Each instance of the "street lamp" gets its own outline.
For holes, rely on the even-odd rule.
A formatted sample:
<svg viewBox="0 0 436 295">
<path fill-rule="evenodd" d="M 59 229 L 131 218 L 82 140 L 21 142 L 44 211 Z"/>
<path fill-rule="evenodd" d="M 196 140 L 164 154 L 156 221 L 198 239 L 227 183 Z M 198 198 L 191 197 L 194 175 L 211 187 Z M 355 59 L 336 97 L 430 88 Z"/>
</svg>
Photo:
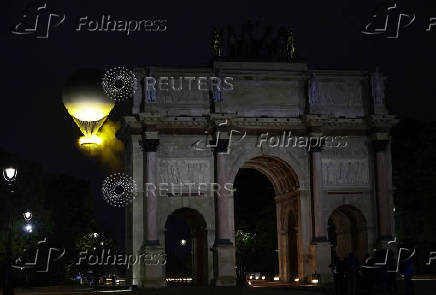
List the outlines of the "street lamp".
<svg viewBox="0 0 436 295">
<path fill-rule="evenodd" d="M 3 295 L 15 295 L 11 282 L 11 277 L 12 273 L 11 268 L 12 261 L 11 257 L 12 229 L 12 207 L 8 201 L 9 209 L 8 236 L 6 254 L 6 275 L 4 288 Z M 13 167 L 8 167 L 3 170 L 3 178 L 10 186 L 9 192 L 11 195 L 13 191 L 12 186 L 13 185 L 17 175 L 17 169 Z"/>
<path fill-rule="evenodd" d="M 33 228 L 31 224 L 27 224 L 25 227 L 25 231 L 29 233 L 32 233 Z"/>
<path fill-rule="evenodd" d="M 185 239 L 181 239 L 183 240 L 180 240 L 180 244 L 183 246 L 187 245 L 186 244 L 186 240 Z"/>
<path fill-rule="evenodd" d="M 23 216 L 26 222 L 26 223 L 30 221 L 32 218 L 32 213 L 29 211 L 25 211 L 27 212 L 23 213 Z"/>
<path fill-rule="evenodd" d="M 17 175 L 17 169 L 12 167 L 8 167 L 8 168 L 3 169 L 3 176 L 6 181 L 12 184 L 15 180 Z"/>
</svg>

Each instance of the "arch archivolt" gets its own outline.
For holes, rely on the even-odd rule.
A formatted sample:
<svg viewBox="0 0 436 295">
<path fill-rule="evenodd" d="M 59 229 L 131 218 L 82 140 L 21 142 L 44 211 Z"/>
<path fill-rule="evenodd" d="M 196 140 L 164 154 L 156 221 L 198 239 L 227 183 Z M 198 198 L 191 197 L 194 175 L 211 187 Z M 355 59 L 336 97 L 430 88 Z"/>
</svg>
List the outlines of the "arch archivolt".
<svg viewBox="0 0 436 295">
<path fill-rule="evenodd" d="M 228 156 L 226 173 L 229 180 L 234 180 L 239 169 L 244 167 L 243 166 L 248 162 L 253 159 L 261 157 L 267 157 L 269 156 L 278 159 L 290 167 L 293 172 L 292 176 L 298 178 L 298 187 L 302 189 L 308 188 L 310 187 L 309 162 L 308 152 L 303 149 L 291 148 L 265 148 L 261 149 L 256 147 L 256 140 L 254 139 L 245 141 L 244 144 L 240 143 L 234 146 L 231 150 Z M 269 173 L 265 174 L 270 181 L 274 174 L 271 169 L 268 169 Z M 258 171 L 263 173 L 265 172 L 260 170 L 262 165 L 258 165 Z M 277 184 L 277 187 L 282 187 L 282 185 L 277 183 L 276 179 L 273 183 Z M 276 190 L 276 195 L 287 192 L 282 190 L 278 194 Z"/>
<path fill-rule="evenodd" d="M 364 224 L 365 230 L 372 228 L 372 224 L 370 222 L 372 218 L 370 210 L 370 205 L 368 202 L 368 197 L 365 195 L 361 197 L 357 197 L 352 195 L 349 195 L 345 197 L 337 197 L 333 195 L 330 201 L 326 203 L 326 208 L 324 221 L 323 225 L 327 231 L 328 227 L 328 218 L 339 208 L 353 208 L 355 211 L 351 211 L 359 215 L 359 220 L 365 220 Z M 346 202 L 344 202 L 344 198 L 347 198 Z"/>
</svg>

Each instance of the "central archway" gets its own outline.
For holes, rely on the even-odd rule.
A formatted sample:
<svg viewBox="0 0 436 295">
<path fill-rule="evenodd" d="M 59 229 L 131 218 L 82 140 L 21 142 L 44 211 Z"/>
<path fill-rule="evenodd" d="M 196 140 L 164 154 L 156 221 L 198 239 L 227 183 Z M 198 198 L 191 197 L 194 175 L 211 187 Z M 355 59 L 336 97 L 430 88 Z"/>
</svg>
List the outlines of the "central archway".
<svg viewBox="0 0 436 295">
<path fill-rule="evenodd" d="M 273 156 L 259 156 L 246 161 L 239 170 L 235 178 L 235 188 L 238 189 L 236 181 L 239 174 L 246 170 L 255 170 L 261 173 L 267 180 L 270 184 L 272 188 L 271 194 L 265 193 L 260 186 L 262 185 L 266 186 L 268 185 L 256 179 L 248 184 L 258 188 L 258 193 L 264 193 L 266 198 L 271 198 L 272 205 L 275 212 L 272 217 L 276 216 L 275 229 L 277 236 L 277 247 L 275 256 L 278 261 L 278 266 L 274 276 L 278 274 L 280 281 L 293 282 L 295 278 L 302 278 L 303 270 L 302 271 L 303 262 L 301 252 L 301 241 L 299 193 L 299 181 L 297 175 L 293 169 L 288 163 L 277 157 Z M 260 208 L 258 212 L 253 212 L 253 214 L 259 214 Z M 235 199 L 235 203 L 241 201 Z M 235 212 L 236 217 L 239 212 Z M 249 202 L 249 199 L 243 202 Z"/>
</svg>

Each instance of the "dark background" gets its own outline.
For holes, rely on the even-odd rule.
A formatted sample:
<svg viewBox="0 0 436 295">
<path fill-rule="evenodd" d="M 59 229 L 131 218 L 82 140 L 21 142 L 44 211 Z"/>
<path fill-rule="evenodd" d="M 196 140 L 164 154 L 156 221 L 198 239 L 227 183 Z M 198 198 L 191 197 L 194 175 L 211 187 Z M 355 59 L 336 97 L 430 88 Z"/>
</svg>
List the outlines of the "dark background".
<svg viewBox="0 0 436 295">
<path fill-rule="evenodd" d="M 66 1 L 46 1 L 49 8 L 67 14 L 65 23 L 51 31 L 48 39 L 36 39 L 33 35 L 22 36 L 11 34 L 10 29 L 20 21 L 23 11 L 30 1 L 8 1 L 2 3 L 5 22 L 2 32 L 2 46 L 4 50 L 3 87 L 0 106 L 1 130 L 0 146 L 25 158 L 41 164 L 48 171 L 70 175 L 89 181 L 93 188 L 97 216 L 116 236 L 121 242 L 123 229 L 123 210 L 113 208 L 105 204 L 100 195 L 101 182 L 109 173 L 99 163 L 83 155 L 73 144 L 80 132 L 63 106 L 61 96 L 63 84 L 68 75 L 77 69 L 85 67 L 110 68 L 115 66 L 174 65 L 208 65 L 212 58 L 211 35 L 213 26 L 237 25 L 260 18 L 264 24 L 281 25 L 291 25 L 294 29 L 297 53 L 307 62 L 310 68 L 325 69 L 353 69 L 373 71 L 377 65 L 388 78 L 387 99 L 391 112 L 404 119 L 430 120 L 434 118 L 436 83 L 434 74 L 436 45 L 436 27 L 430 32 L 425 32 L 429 17 L 436 17 L 436 8 L 433 1 L 396 1 L 397 5 L 409 13 L 416 14 L 417 19 L 411 26 L 402 30 L 399 39 L 387 39 L 385 35 L 373 36 L 365 35 L 360 32 L 380 5 L 390 3 L 385 1 L 247 1 L 90 1 L 86 0 Z M 96 20 L 103 14 L 108 14 L 117 19 L 168 19 L 166 32 L 136 32 L 128 36 L 123 32 L 74 32 L 79 17 L 85 16 Z M 118 120 L 129 111 L 129 104 L 116 106 L 109 119 Z"/>
</svg>

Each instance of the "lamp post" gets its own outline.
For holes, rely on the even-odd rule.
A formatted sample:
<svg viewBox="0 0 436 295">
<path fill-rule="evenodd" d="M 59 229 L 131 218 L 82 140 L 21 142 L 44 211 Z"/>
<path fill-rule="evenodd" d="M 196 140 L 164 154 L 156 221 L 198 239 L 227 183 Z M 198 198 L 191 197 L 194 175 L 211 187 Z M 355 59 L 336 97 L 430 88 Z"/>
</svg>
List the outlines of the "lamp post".
<svg viewBox="0 0 436 295">
<path fill-rule="evenodd" d="M 6 271 L 5 284 L 4 288 L 3 295 L 15 295 L 12 284 L 11 276 L 12 276 L 11 262 L 12 250 L 11 252 L 12 234 L 12 208 L 10 207 L 9 208 L 8 237 L 6 253 Z M 3 170 L 3 177 L 9 186 L 9 198 L 13 192 L 13 185 L 15 181 L 17 174 L 17 169 L 12 167 L 8 167 Z M 8 197 L 8 202 L 9 206 L 10 206 L 10 202 Z"/>
<path fill-rule="evenodd" d="M 29 211 L 25 211 L 27 212 L 23 213 L 23 216 L 26 222 L 26 223 L 30 221 L 32 218 L 32 213 Z"/>
<path fill-rule="evenodd" d="M 30 222 L 32 218 L 32 214 L 31 212 L 27 210 L 23 215 L 25 222 L 24 231 L 28 234 L 26 235 L 27 243 L 29 246 L 30 234 L 31 234 L 33 230 L 33 226 Z M 27 269 L 25 267 L 25 285 L 27 288 L 31 288 L 31 272 Z"/>
</svg>

